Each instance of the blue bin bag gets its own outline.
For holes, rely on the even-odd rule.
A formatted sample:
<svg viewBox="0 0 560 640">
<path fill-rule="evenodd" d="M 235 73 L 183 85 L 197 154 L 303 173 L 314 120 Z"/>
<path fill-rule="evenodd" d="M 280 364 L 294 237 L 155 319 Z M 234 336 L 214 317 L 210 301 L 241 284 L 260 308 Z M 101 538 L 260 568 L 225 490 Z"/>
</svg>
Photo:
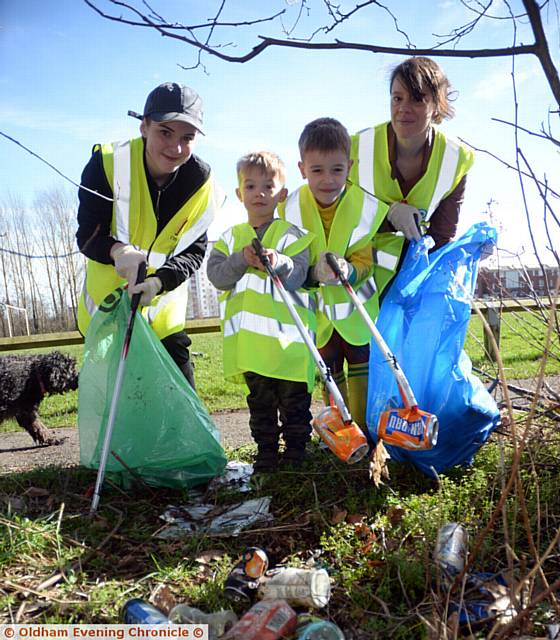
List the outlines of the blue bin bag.
<svg viewBox="0 0 560 640">
<path fill-rule="evenodd" d="M 376 324 L 410 383 L 420 408 L 435 414 L 439 420 L 439 435 L 437 445 L 431 450 L 410 451 L 393 446 L 386 446 L 392 459 L 399 462 L 411 462 L 425 474 L 433 476 L 454 466 L 471 464 L 475 453 L 488 438 L 500 421 L 499 411 L 494 400 L 479 379 L 472 374 L 472 364 L 463 347 L 471 312 L 471 307 L 481 255 L 491 252 L 496 243 L 496 230 L 485 223 L 479 223 L 472 226 L 463 236 L 431 253 L 427 252 L 434 242 L 428 235 L 410 245 L 401 268 L 383 301 Z M 403 406 L 393 373 L 373 339 L 371 345 L 366 421 L 371 439 L 377 442 L 377 427 L 380 414 L 389 408 Z"/>
<path fill-rule="evenodd" d="M 188 488 L 204 483 L 222 474 L 227 461 L 219 440 L 219 433 L 202 401 L 191 387 L 144 318 L 137 313 L 128 352 L 112 435 L 110 448 L 124 461 L 126 468 L 109 452 L 106 469 L 108 477 L 125 488 L 134 483 L 139 476 L 146 484 L 157 487 Z M 98 468 L 130 309 L 129 295 L 118 289 L 105 299 L 93 317 L 85 339 L 84 359 L 80 374 L 78 398 L 78 422 L 80 445 L 80 464 L 93 470 Z"/>
</svg>

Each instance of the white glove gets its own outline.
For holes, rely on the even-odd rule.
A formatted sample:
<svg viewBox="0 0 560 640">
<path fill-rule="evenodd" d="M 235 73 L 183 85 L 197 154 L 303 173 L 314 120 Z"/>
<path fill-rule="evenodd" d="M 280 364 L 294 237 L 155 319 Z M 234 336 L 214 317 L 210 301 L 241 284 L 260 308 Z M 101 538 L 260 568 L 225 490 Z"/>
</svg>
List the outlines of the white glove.
<svg viewBox="0 0 560 640">
<path fill-rule="evenodd" d="M 135 284 L 139 265 L 147 261 L 145 253 L 136 249 L 132 245 L 126 244 L 115 244 L 110 253 L 115 265 L 118 275 L 127 280 L 130 287 Z"/>
<path fill-rule="evenodd" d="M 407 240 L 415 240 L 417 241 L 421 239 L 421 234 L 419 230 L 419 225 L 421 218 L 420 213 L 417 208 L 405 203 L 395 202 L 390 206 L 387 217 L 389 221 L 396 230 L 402 232 L 405 236 Z"/>
<path fill-rule="evenodd" d="M 130 297 L 138 293 L 142 294 L 138 303 L 142 306 L 150 305 L 153 299 L 158 295 L 162 288 L 162 282 L 160 278 L 156 276 L 146 278 L 142 283 L 129 286 L 128 291 Z"/>
<path fill-rule="evenodd" d="M 333 271 L 327 262 L 325 253 L 321 253 L 317 264 L 313 267 L 313 271 L 312 273 L 313 279 L 325 284 L 335 284 L 339 283 L 339 278 Z M 348 278 L 353 270 L 353 266 L 343 258 L 334 254 L 343 277 Z"/>
</svg>

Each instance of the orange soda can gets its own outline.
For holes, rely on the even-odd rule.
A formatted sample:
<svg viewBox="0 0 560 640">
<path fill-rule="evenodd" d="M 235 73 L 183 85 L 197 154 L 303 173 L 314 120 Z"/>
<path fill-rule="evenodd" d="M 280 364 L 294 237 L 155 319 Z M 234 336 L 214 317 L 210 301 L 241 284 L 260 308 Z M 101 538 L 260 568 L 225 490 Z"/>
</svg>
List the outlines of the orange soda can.
<svg viewBox="0 0 560 640">
<path fill-rule="evenodd" d="M 355 422 L 345 423 L 342 419 L 340 412 L 336 406 L 330 406 L 323 409 L 314 419 L 312 423 L 313 427 L 320 437 L 334 454 L 341 460 L 349 464 L 355 463 L 362 459 L 367 453 L 369 448 L 366 437 Z"/>
<path fill-rule="evenodd" d="M 436 445 L 438 436 L 438 421 L 435 415 L 421 410 L 415 407 L 389 409 L 382 413 L 379 419 L 377 432 L 378 438 L 382 439 L 385 444 L 391 445 L 410 450 L 426 450 L 431 449 Z"/>
</svg>

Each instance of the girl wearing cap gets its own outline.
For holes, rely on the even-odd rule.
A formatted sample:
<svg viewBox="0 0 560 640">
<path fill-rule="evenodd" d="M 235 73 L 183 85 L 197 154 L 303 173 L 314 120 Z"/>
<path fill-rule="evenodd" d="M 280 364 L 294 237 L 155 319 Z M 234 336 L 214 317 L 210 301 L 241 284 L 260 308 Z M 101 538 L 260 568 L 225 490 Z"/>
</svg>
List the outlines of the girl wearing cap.
<svg viewBox="0 0 560 640">
<path fill-rule="evenodd" d="M 375 279 L 380 293 L 395 273 L 405 240 L 419 240 L 421 227 L 435 240 L 435 249 L 450 241 L 455 234 L 466 185 L 466 175 L 474 160 L 473 151 L 444 135 L 437 127 L 444 119 L 450 119 L 454 112 L 450 104 L 450 83 L 438 64 L 427 57 L 411 57 L 394 68 L 390 78 L 391 120 L 353 135 L 351 156 L 354 161 L 350 174 L 350 181 L 390 205 L 386 220 L 373 241 L 375 260 Z"/>
<path fill-rule="evenodd" d="M 140 137 L 125 142 L 95 145 L 90 159 L 82 173 L 81 184 L 102 197 L 80 188 L 79 198 L 77 244 L 87 258 L 86 277 L 78 309 L 78 328 L 84 336 L 93 314 L 104 298 L 118 287 L 128 283 L 130 294 L 141 293 L 140 302 L 143 314 L 193 388 L 194 380 L 188 349 L 191 342 L 184 329 L 187 303 L 187 280 L 202 264 L 207 244 L 207 230 L 215 213 L 214 192 L 209 166 L 193 153 L 198 134 L 203 134 L 203 115 L 201 99 L 193 89 L 176 83 L 165 83 L 155 88 L 148 96 L 140 124 Z M 139 264 L 147 263 L 147 277 L 143 283 L 135 284 Z"/>
</svg>

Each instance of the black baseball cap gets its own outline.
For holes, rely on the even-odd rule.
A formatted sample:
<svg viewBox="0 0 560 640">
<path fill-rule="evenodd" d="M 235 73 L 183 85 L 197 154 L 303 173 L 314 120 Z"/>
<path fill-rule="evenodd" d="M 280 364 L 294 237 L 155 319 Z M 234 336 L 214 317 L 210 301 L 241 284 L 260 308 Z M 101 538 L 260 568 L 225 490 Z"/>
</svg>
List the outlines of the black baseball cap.
<svg viewBox="0 0 560 640">
<path fill-rule="evenodd" d="M 202 101 L 197 92 L 187 86 L 171 82 L 166 82 L 153 89 L 147 97 L 142 117 L 158 122 L 175 121 L 182 121 L 190 124 L 203 134 L 203 116 Z M 134 112 L 128 113 L 135 116 Z"/>
</svg>

